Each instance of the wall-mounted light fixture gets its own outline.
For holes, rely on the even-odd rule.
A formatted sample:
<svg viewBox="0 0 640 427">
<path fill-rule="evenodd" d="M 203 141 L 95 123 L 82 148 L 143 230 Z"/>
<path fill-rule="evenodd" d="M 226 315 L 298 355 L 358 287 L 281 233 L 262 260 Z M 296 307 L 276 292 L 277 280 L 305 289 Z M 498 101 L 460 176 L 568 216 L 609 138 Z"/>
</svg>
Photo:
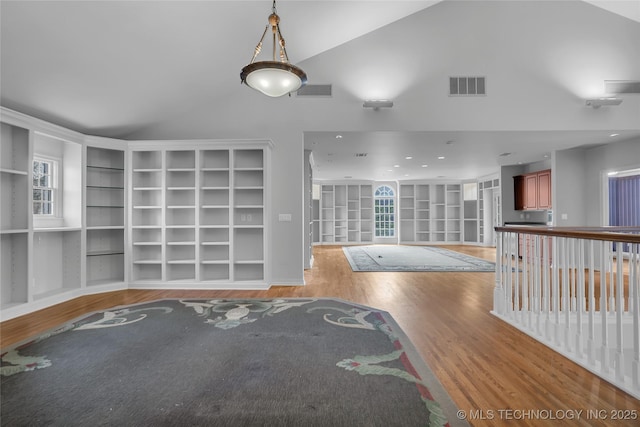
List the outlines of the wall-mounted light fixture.
<svg viewBox="0 0 640 427">
<path fill-rule="evenodd" d="M 390 108 L 394 106 L 393 101 L 387 100 L 365 100 L 363 104 L 363 108 L 371 108 L 375 110 L 377 110 L 381 108 Z"/>
<path fill-rule="evenodd" d="M 606 97 L 601 98 L 587 99 L 586 102 L 586 106 L 589 106 L 595 109 L 604 106 L 616 106 L 622 104 L 622 98 Z"/>
</svg>

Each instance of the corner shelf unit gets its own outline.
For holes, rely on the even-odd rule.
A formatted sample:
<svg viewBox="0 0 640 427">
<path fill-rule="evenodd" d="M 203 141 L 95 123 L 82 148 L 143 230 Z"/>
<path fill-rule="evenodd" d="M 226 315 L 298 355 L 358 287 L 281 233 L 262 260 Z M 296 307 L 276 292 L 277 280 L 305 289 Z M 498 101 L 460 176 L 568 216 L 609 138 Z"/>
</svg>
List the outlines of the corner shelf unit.
<svg viewBox="0 0 640 427">
<path fill-rule="evenodd" d="M 131 207 L 130 211 L 131 235 L 131 287 L 177 287 L 226 288 L 230 286 L 248 289 L 267 288 L 266 253 L 266 214 L 267 168 L 270 143 L 243 144 L 242 148 L 229 144 L 210 143 L 194 144 L 188 148 L 174 142 L 150 147 L 144 143 L 131 143 Z"/>
</svg>

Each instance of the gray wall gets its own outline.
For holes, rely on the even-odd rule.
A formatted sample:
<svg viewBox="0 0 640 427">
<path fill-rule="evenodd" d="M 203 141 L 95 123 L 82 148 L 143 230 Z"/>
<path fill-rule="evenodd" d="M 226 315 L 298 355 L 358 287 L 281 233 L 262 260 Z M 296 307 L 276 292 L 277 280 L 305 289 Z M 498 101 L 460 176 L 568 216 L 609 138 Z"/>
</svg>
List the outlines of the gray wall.
<svg viewBox="0 0 640 427">
<path fill-rule="evenodd" d="M 589 193 L 591 190 L 584 185 L 587 174 L 585 163 L 586 154 L 584 149 L 578 148 L 554 152 L 553 160 L 552 181 L 552 203 L 554 215 L 554 225 L 559 226 L 578 226 L 587 224 L 585 203 Z"/>
</svg>

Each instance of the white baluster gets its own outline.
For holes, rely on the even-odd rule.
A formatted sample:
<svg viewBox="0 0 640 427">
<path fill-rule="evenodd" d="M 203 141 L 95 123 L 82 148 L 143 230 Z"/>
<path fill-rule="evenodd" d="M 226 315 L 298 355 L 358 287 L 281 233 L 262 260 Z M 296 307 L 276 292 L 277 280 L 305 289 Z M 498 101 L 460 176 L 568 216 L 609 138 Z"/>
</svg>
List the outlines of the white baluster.
<svg viewBox="0 0 640 427">
<path fill-rule="evenodd" d="M 509 233 L 509 239 L 507 243 L 509 248 L 508 254 L 509 256 L 507 262 L 508 271 L 505 291 L 506 295 L 506 300 L 505 315 L 509 318 L 513 318 L 513 295 L 512 291 L 513 275 L 513 259 L 512 254 L 514 254 L 513 249 L 513 233 Z M 516 256 L 516 262 L 517 260 L 517 254 Z"/>
<path fill-rule="evenodd" d="M 512 289 L 511 291 L 513 307 L 513 315 L 515 320 L 518 321 L 519 319 L 519 310 L 520 312 L 519 301 L 520 297 L 519 294 L 520 280 L 521 282 L 520 276 L 516 274 L 512 283 Z M 517 246 L 517 239 L 514 239 L 513 242 L 514 246 Z M 516 266 L 518 263 L 518 259 L 516 256 L 515 260 Z"/>
<path fill-rule="evenodd" d="M 616 256 L 617 271 L 616 272 L 616 344 L 616 362 L 615 366 L 616 380 L 624 383 L 624 364 L 623 341 L 623 328 L 624 294 L 623 259 L 620 242 L 616 247 L 619 251 Z"/>
<path fill-rule="evenodd" d="M 553 246 L 553 266 L 552 270 L 553 274 L 552 281 L 553 290 L 552 299 L 552 310 L 554 314 L 554 328 L 553 326 L 555 345 L 560 346 L 561 345 L 560 332 L 561 332 L 560 325 L 560 298 L 559 281 L 560 269 L 559 262 L 560 256 L 559 251 L 561 246 L 560 237 L 554 237 Z"/>
<path fill-rule="evenodd" d="M 640 244 L 631 244 L 629 264 L 629 277 L 630 299 L 632 293 L 633 309 L 633 351 L 632 374 L 632 383 L 634 388 L 640 391 L 640 294 Z"/>
<path fill-rule="evenodd" d="M 505 272 L 503 261 L 505 257 L 503 249 L 503 240 L 506 233 L 498 231 L 496 238 L 496 263 L 495 280 L 494 297 L 493 308 L 496 313 L 501 315 L 504 314 L 504 287 L 503 287 Z"/>
<path fill-rule="evenodd" d="M 583 330 L 583 324 L 584 306 L 585 298 L 584 294 L 585 286 L 584 263 L 584 240 L 573 239 L 574 244 L 578 244 L 573 253 L 577 253 L 577 282 L 576 286 L 577 294 L 576 313 L 577 321 L 575 338 L 576 336 L 576 346 L 575 350 L 578 357 L 582 357 L 584 351 Z"/>
<path fill-rule="evenodd" d="M 551 285 L 549 279 L 549 265 L 545 265 L 543 272 L 542 302 L 542 314 L 545 318 L 544 325 L 544 334 L 546 339 L 549 340 L 551 338 L 548 327 L 551 323 L 550 314 L 550 287 Z M 549 252 L 549 246 L 554 241 L 555 237 L 551 236 L 547 238 L 544 247 L 544 256 L 545 260 L 549 260 L 550 255 Z M 542 331 L 539 332 L 542 334 Z"/>
<path fill-rule="evenodd" d="M 595 296 L 595 276 L 594 272 L 595 268 L 594 249 L 594 240 L 589 240 L 589 257 L 588 264 L 589 268 L 588 285 L 588 336 L 587 347 L 589 364 L 594 365 L 595 363 L 595 315 L 596 311 L 595 304 L 596 299 Z"/>
<path fill-rule="evenodd" d="M 601 324 L 601 365 L 601 370 L 603 374 L 608 374 L 610 369 L 609 346 L 608 338 L 607 293 L 607 276 L 608 254 L 608 243 L 602 240 L 601 245 L 601 252 L 600 289 L 601 293 L 600 302 Z"/>
<path fill-rule="evenodd" d="M 608 256 L 609 278 L 609 287 L 610 285 L 609 294 L 609 312 L 613 314 L 615 313 L 615 304 L 614 279 L 613 256 L 613 242 L 608 242 Z"/>
<path fill-rule="evenodd" d="M 562 308 L 564 315 L 565 324 L 564 339 L 564 346 L 567 351 L 571 351 L 571 308 L 570 287 L 569 276 L 570 262 L 567 248 L 569 239 L 563 237 L 561 246 L 562 264 Z"/>
</svg>

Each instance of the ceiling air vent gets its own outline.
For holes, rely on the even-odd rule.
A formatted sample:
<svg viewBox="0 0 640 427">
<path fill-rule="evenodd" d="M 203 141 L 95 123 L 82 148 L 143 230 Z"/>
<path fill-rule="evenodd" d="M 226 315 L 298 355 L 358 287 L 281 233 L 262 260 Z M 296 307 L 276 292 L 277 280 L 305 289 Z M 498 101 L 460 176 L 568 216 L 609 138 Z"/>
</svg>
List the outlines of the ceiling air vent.
<svg viewBox="0 0 640 427">
<path fill-rule="evenodd" d="M 481 96 L 486 95 L 486 90 L 485 77 L 449 77 L 449 96 Z"/>
<path fill-rule="evenodd" d="M 610 94 L 640 94 L 640 81 L 620 80 L 605 80 L 605 93 Z"/>
<path fill-rule="evenodd" d="M 353 156 L 358 157 L 367 157 L 367 154 L 369 153 L 355 153 L 355 155 Z"/>
<path fill-rule="evenodd" d="M 297 97 L 332 97 L 332 84 L 312 84 L 310 85 L 306 85 L 300 88 L 296 93 Z"/>
</svg>

